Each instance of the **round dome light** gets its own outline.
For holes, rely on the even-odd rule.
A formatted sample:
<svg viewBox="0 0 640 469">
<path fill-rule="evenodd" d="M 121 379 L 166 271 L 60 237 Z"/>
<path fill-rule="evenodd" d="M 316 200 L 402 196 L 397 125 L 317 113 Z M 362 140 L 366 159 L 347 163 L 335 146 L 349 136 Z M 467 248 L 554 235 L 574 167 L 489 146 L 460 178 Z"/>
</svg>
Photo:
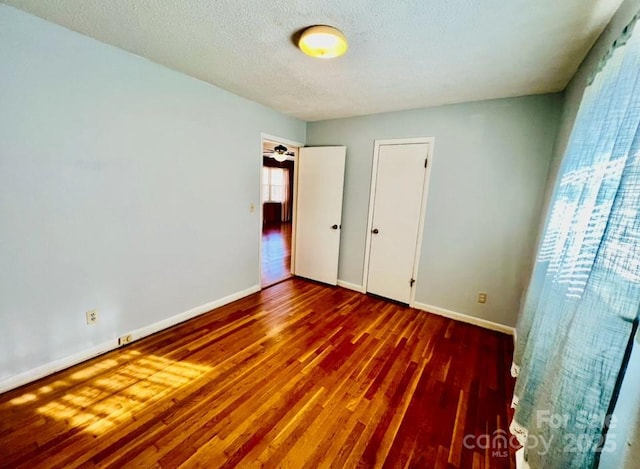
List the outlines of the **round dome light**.
<svg viewBox="0 0 640 469">
<path fill-rule="evenodd" d="M 300 49 L 307 55 L 318 58 L 334 58 L 342 55 L 348 50 L 348 45 L 345 37 L 340 31 L 333 27 L 320 25 L 322 26 L 314 26 L 307 29 L 302 33 L 298 44 Z"/>
</svg>

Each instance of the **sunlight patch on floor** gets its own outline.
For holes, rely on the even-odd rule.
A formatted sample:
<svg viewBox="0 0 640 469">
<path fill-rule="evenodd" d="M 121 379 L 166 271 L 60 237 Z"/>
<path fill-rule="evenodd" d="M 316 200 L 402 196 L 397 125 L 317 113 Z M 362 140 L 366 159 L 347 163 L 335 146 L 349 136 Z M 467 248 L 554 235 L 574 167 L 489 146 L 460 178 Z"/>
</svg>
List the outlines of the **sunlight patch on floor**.
<svg viewBox="0 0 640 469">
<path fill-rule="evenodd" d="M 11 400 L 12 405 L 37 405 L 36 401 L 43 401 L 35 410 L 42 415 L 64 422 L 71 428 L 81 427 L 85 431 L 97 434 L 130 420 L 144 407 L 163 398 L 172 391 L 187 385 L 212 369 L 208 366 L 178 361 L 155 355 L 145 355 L 133 350 L 112 358 L 105 359 L 85 367 L 69 376 L 66 380 L 59 380 L 28 392 Z M 49 395 L 55 392 L 60 395 L 55 397 Z"/>
</svg>

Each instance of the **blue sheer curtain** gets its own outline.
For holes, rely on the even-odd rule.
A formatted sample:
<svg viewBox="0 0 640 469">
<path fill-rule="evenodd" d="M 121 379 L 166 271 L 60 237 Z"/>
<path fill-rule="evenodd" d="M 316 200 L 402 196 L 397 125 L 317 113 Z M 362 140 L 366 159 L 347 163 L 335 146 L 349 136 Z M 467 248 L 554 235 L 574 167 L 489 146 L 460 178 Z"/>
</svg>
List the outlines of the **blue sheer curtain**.
<svg viewBox="0 0 640 469">
<path fill-rule="evenodd" d="M 597 465 L 599 451 L 610 451 L 626 443 L 623 437 L 615 435 L 615 417 L 609 415 L 634 329 L 637 325 L 640 300 L 640 33 L 632 34 L 632 23 L 612 48 L 591 84 L 586 88 L 560 170 L 532 277 L 517 327 L 518 337 L 512 371 L 517 378 L 514 399 L 515 412 L 511 428 L 525 448 L 526 458 L 532 468 L 591 468 Z"/>
</svg>

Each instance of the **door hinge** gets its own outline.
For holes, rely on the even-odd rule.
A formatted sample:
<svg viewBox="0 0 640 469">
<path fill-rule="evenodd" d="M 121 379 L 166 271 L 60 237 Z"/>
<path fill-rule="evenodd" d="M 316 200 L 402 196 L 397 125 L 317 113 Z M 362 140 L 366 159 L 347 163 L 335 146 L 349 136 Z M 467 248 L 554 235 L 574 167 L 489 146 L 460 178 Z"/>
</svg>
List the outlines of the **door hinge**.
<svg viewBox="0 0 640 469">
<path fill-rule="evenodd" d="M 415 283 L 415 279 L 411 278 L 413 279 L 410 279 L 410 287 L 414 287 L 413 286 Z"/>
<path fill-rule="evenodd" d="M 426 158 L 425 157 L 424 168 L 427 168 L 427 163 L 428 159 Z"/>
</svg>

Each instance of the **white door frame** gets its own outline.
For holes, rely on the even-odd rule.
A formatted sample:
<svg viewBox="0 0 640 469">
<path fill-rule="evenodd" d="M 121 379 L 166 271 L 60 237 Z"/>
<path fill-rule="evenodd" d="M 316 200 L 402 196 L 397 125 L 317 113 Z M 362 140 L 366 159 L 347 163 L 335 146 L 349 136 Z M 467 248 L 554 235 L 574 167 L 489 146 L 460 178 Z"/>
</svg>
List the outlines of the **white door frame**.
<svg viewBox="0 0 640 469">
<path fill-rule="evenodd" d="M 415 302 L 415 295 L 418 278 L 418 273 L 421 253 L 429 185 L 433 163 L 435 137 L 419 137 L 417 138 L 389 139 L 375 140 L 374 145 L 373 161 L 371 182 L 369 204 L 369 209 L 365 250 L 365 258 L 362 285 L 365 294 L 368 286 L 369 261 L 371 246 L 373 217 L 375 205 L 375 195 L 378 169 L 379 151 L 381 145 L 419 144 L 424 143 L 428 144 L 427 159 L 427 167 L 425 172 L 421 205 L 420 218 L 418 224 L 418 233 L 413 268 L 413 274 L 412 278 L 416 280 L 411 290 L 409 306 L 413 307 Z"/>
<path fill-rule="evenodd" d="M 301 148 L 305 146 L 304 144 L 284 138 L 261 132 L 259 159 L 259 201 L 257 205 L 259 212 L 259 246 L 258 278 L 261 291 L 263 287 L 262 282 L 262 232 L 263 228 L 262 189 L 263 182 L 262 177 L 263 173 L 262 169 L 263 165 L 263 146 L 265 140 L 275 142 L 294 147 Z M 294 176 L 293 178 L 294 184 L 292 196 L 292 228 L 290 273 L 293 275 L 295 258 L 295 242 L 296 222 L 298 175 L 298 161 L 294 160 Z"/>
</svg>

